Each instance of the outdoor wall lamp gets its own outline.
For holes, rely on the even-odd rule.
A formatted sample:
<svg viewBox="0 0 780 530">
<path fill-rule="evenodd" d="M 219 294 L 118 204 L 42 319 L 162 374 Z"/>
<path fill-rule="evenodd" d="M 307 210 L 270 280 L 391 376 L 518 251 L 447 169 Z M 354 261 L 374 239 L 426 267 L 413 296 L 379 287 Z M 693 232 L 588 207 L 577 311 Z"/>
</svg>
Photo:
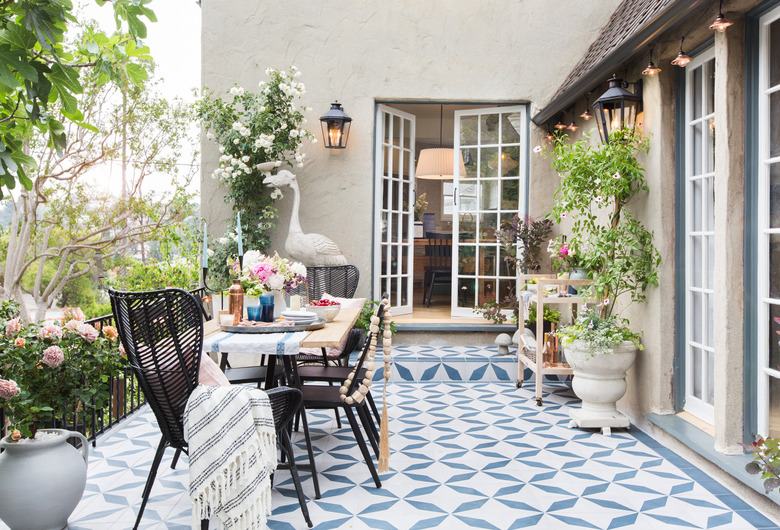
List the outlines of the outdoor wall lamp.
<svg viewBox="0 0 780 530">
<path fill-rule="evenodd" d="M 634 130 L 637 116 L 639 114 L 642 100 L 641 91 L 641 80 L 635 83 L 636 92 L 631 92 L 626 89 L 622 79 L 614 77 L 609 80 L 609 89 L 595 101 L 593 106 L 600 135 L 604 144 L 609 143 L 610 132 L 623 128 Z"/>
<path fill-rule="evenodd" d="M 323 139 L 326 148 L 337 149 L 344 149 L 347 144 L 352 118 L 345 113 L 340 103 L 334 102 L 328 112 L 320 118 L 322 129 Z"/>
<path fill-rule="evenodd" d="M 723 33 L 730 26 L 734 23 L 726 19 L 722 12 L 723 0 L 720 0 L 719 11 L 715 21 L 708 28 Z"/>
</svg>

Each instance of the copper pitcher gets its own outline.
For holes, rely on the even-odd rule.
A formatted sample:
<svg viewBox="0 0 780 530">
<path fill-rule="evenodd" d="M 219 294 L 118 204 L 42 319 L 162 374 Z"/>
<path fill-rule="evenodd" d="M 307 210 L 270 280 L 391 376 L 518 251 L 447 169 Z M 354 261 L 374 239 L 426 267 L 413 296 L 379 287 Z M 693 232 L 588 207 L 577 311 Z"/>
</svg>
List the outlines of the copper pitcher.
<svg viewBox="0 0 780 530">
<path fill-rule="evenodd" d="M 243 310 L 244 292 L 241 283 L 239 279 L 234 279 L 229 291 L 229 311 L 233 316 L 233 325 L 236 326 L 241 322 L 243 314 Z"/>
</svg>

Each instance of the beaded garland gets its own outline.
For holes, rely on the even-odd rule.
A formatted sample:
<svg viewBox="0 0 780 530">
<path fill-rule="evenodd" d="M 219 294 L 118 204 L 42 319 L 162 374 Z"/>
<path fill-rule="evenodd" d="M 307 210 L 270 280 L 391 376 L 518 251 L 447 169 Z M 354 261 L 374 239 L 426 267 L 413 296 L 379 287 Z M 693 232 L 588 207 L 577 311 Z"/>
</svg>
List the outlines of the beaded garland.
<svg viewBox="0 0 780 530">
<path fill-rule="evenodd" d="M 389 422 L 387 410 L 386 389 L 391 374 L 392 348 L 392 342 L 390 302 L 385 297 L 381 303 L 384 308 L 383 353 L 384 372 L 383 401 L 383 406 L 380 429 L 380 451 L 378 465 L 378 471 L 381 473 L 389 471 Z M 351 395 L 347 395 L 356 373 L 357 367 L 349 374 L 340 389 L 340 398 L 347 404 L 361 403 L 367 394 L 372 382 L 374 373 L 377 338 L 380 331 L 380 319 L 376 312 L 371 318 L 371 323 L 369 329 L 371 336 L 369 347 L 369 356 L 365 365 L 365 377 L 356 391 Z"/>
<path fill-rule="evenodd" d="M 350 372 L 340 389 L 340 394 L 341 400 L 350 405 L 362 402 L 371 386 L 374 374 L 377 338 L 380 331 L 379 325 L 380 319 L 375 313 L 371 318 L 371 323 L 369 329 L 372 335 L 369 347 L 369 356 L 364 366 L 366 370 L 364 379 L 357 389 L 351 395 L 347 395 L 350 386 L 356 374 L 356 370 Z M 385 387 L 390 378 L 392 357 L 391 353 L 392 345 L 392 333 L 390 327 L 390 305 L 388 299 L 383 299 L 384 311 L 383 354 Z"/>
</svg>

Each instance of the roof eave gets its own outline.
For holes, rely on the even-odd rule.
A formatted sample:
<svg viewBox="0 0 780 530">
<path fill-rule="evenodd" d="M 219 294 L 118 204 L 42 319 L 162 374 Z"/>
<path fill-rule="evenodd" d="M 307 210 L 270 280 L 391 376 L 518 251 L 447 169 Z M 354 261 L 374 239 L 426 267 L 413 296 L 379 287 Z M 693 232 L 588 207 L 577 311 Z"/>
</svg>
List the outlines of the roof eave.
<svg viewBox="0 0 780 530">
<path fill-rule="evenodd" d="M 537 125 L 542 125 L 583 97 L 583 94 L 601 84 L 614 73 L 617 68 L 621 67 L 650 42 L 684 18 L 692 12 L 706 4 L 711 0 L 677 0 L 628 39 L 568 87 L 531 119 Z"/>
</svg>

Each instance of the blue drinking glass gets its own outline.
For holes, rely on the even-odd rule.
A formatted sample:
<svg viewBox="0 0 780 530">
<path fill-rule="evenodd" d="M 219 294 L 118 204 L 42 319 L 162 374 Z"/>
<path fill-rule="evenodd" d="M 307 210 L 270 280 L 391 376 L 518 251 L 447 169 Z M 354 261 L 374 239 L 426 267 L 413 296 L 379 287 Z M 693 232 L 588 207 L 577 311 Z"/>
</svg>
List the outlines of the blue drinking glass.
<svg viewBox="0 0 780 530">
<path fill-rule="evenodd" d="M 259 297 L 261 312 L 260 321 L 265 322 L 274 322 L 274 295 L 262 295 Z"/>
<path fill-rule="evenodd" d="M 253 306 L 247 306 L 248 319 L 252 321 L 261 321 L 262 307 L 261 305 L 255 305 Z"/>
</svg>

